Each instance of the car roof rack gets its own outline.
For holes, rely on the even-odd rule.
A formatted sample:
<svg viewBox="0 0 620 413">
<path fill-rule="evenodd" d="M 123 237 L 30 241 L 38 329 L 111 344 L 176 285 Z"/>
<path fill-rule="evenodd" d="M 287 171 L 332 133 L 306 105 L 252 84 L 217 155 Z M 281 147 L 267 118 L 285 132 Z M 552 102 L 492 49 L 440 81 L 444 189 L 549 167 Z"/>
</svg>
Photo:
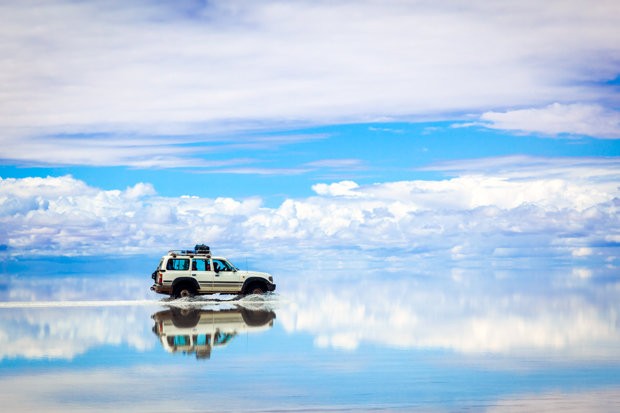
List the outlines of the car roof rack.
<svg viewBox="0 0 620 413">
<path fill-rule="evenodd" d="M 204 244 L 197 244 L 193 250 L 168 250 L 168 254 L 175 256 L 176 255 L 181 255 L 200 256 L 204 256 L 207 258 L 211 258 L 211 254 L 210 247 Z"/>
</svg>

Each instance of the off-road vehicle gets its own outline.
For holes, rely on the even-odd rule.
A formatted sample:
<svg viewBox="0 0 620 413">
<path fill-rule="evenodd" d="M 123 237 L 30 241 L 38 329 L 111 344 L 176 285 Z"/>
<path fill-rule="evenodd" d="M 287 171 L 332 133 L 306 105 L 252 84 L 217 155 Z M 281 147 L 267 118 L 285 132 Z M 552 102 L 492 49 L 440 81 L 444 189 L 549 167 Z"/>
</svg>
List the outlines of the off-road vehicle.
<svg viewBox="0 0 620 413">
<path fill-rule="evenodd" d="M 241 271 L 225 258 L 221 257 L 213 257 L 209 247 L 201 244 L 195 246 L 195 250 L 172 250 L 163 256 L 152 276 L 154 283 L 151 290 L 161 294 L 168 294 L 175 298 L 190 297 L 195 295 L 221 293 L 226 294 L 240 294 L 244 295 L 259 294 L 275 290 L 276 286 L 273 282 L 273 278 L 269 273 L 250 271 Z"/>
</svg>

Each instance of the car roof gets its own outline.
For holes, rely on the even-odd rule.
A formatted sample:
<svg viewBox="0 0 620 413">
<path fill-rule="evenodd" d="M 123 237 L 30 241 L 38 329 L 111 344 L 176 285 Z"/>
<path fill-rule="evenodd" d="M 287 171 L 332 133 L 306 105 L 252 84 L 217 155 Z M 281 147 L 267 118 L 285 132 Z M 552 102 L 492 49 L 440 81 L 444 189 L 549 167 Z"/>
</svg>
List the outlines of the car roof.
<svg viewBox="0 0 620 413">
<path fill-rule="evenodd" d="M 206 256 L 205 254 L 185 253 L 169 253 L 162 257 L 162 258 L 174 256 L 175 257 L 179 257 L 198 258 L 205 258 Z M 210 256 L 210 258 L 215 259 L 220 259 L 228 261 L 228 259 L 224 257 L 220 256 Z"/>
</svg>

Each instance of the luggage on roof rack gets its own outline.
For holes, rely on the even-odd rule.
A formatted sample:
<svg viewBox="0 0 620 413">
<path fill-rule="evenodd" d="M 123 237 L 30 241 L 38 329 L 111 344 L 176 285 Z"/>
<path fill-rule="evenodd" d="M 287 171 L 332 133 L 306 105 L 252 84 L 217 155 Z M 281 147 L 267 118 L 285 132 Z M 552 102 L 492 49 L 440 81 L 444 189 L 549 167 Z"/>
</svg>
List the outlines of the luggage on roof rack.
<svg viewBox="0 0 620 413">
<path fill-rule="evenodd" d="M 194 250 L 196 254 L 202 254 L 209 255 L 210 253 L 210 247 L 204 244 L 196 244 Z"/>
</svg>

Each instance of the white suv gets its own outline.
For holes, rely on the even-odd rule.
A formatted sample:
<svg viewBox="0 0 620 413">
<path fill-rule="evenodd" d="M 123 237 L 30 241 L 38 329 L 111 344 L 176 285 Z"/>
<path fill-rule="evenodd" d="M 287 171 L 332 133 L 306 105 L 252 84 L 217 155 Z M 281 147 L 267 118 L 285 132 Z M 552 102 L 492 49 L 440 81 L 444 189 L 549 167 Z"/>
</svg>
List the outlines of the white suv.
<svg viewBox="0 0 620 413">
<path fill-rule="evenodd" d="M 273 277 L 267 273 L 251 271 L 240 271 L 224 257 L 212 257 L 208 246 L 197 244 L 194 250 L 170 251 L 162 258 L 158 266 L 152 275 L 154 282 L 151 290 L 161 294 L 168 294 L 175 298 L 190 297 L 195 295 L 220 293 L 229 294 L 260 294 L 275 290 L 276 286 L 273 282 Z"/>
</svg>

